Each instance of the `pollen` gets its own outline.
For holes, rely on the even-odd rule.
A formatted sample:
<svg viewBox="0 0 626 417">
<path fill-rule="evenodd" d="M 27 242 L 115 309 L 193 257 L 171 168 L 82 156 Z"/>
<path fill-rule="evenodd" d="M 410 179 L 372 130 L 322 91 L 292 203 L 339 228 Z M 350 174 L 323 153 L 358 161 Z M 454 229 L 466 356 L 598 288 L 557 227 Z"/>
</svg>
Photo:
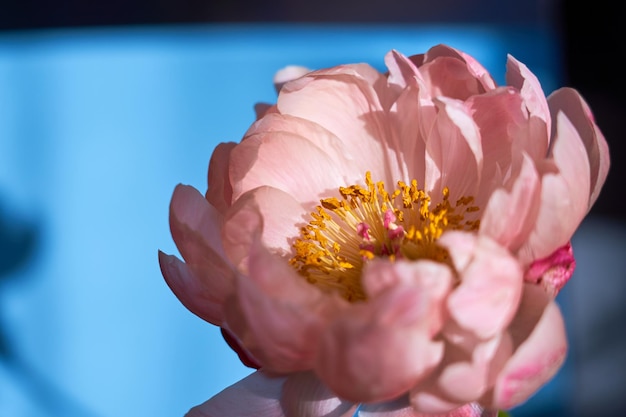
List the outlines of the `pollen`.
<svg viewBox="0 0 626 417">
<path fill-rule="evenodd" d="M 294 254 L 289 263 L 310 283 L 328 292 L 336 292 L 348 301 L 354 302 L 367 299 L 361 283 L 361 272 L 365 264 L 375 258 L 386 258 L 392 262 L 398 259 L 418 260 L 427 259 L 449 264 L 448 251 L 436 242 L 446 230 L 458 230 L 475 231 L 480 227 L 479 207 L 475 206 L 473 196 L 464 196 L 451 203 L 449 190 L 446 186 L 434 204 L 430 196 L 419 187 L 416 179 L 408 183 L 398 181 L 395 188 L 389 193 L 382 181 L 374 182 L 371 177 L 371 172 L 365 174 L 365 186 L 353 185 L 338 188 L 338 197 L 323 198 L 311 216 L 309 223 L 301 229 L 300 234 L 293 246 Z"/>
</svg>

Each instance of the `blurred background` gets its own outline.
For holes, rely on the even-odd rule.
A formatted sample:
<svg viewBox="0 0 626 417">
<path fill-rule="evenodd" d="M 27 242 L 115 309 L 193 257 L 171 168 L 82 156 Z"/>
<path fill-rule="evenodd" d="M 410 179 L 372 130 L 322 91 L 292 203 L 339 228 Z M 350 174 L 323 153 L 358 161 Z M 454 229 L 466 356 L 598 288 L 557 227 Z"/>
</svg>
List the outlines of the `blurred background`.
<svg viewBox="0 0 626 417">
<path fill-rule="evenodd" d="M 188 0 L 127 1 L 25 0 L 3 3 L 0 15 L 0 417 L 49 417 L 179 416 L 252 371 L 242 366 L 215 329 L 185 310 L 166 286 L 158 269 L 157 250 L 176 253 L 167 224 L 168 202 L 175 184 L 183 182 L 205 190 L 208 159 L 217 142 L 238 141 L 254 118 L 253 104 L 275 100 L 271 77 L 283 65 L 296 64 L 317 68 L 348 62 L 367 62 L 383 71 L 383 55 L 392 47 L 408 55 L 423 52 L 436 43 L 447 43 L 476 56 L 502 83 L 507 52 L 522 61 L 539 77 L 546 94 L 565 84 L 578 89 L 589 103 L 609 143 L 613 163 L 603 193 L 573 240 L 578 266 L 573 279 L 559 296 L 572 346 L 565 366 L 553 381 L 521 407 L 513 410 L 513 416 L 573 416 L 620 415 L 626 403 L 625 270 L 626 235 L 621 197 L 624 166 L 618 161 L 624 153 L 618 123 L 624 119 L 624 85 L 619 61 L 625 50 L 622 6 L 607 0 L 584 3 L 553 0 L 531 0 L 522 2 L 445 0 L 345 0 L 277 0 L 272 2 Z"/>
</svg>

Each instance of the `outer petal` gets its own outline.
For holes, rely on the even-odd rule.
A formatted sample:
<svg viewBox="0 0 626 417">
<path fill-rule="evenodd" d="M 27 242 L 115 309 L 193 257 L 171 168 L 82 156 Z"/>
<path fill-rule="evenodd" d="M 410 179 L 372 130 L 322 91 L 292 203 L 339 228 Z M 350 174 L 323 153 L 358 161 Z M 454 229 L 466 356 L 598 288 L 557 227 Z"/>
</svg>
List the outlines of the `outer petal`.
<svg viewBox="0 0 626 417">
<path fill-rule="evenodd" d="M 546 257 L 568 242 L 588 210 L 590 183 L 589 163 L 586 151 L 578 133 L 571 122 L 564 113 L 558 113 L 557 118 L 556 134 L 553 141 L 552 156 L 554 163 L 558 169 L 558 173 L 545 173 L 542 178 L 541 202 L 535 226 L 529 237 L 528 241 L 520 251 L 520 259 L 527 264 L 534 260 Z"/>
<path fill-rule="evenodd" d="M 172 291 L 184 306 L 199 317 L 213 324 L 218 325 L 222 323 L 223 317 L 222 306 L 223 300 L 216 297 L 209 282 L 198 279 L 190 270 L 188 266 L 173 255 L 167 255 L 159 250 L 159 262 L 162 273 L 168 285 Z"/>
<path fill-rule="evenodd" d="M 602 133 L 595 123 L 590 109 L 578 92 L 570 88 L 563 88 L 554 92 L 548 99 L 552 117 L 556 117 L 559 111 L 563 111 L 578 132 L 585 146 L 588 155 L 591 175 L 590 182 L 591 187 L 590 192 L 589 207 L 591 207 L 597 198 L 607 176 L 610 164 L 608 146 Z"/>
<path fill-rule="evenodd" d="M 281 402 L 282 406 L 285 411 L 286 417 L 352 417 L 357 408 L 356 404 L 344 401 L 335 396 L 312 372 L 303 372 L 290 375 L 284 385 Z"/>
<path fill-rule="evenodd" d="M 447 305 L 451 315 L 459 325 L 466 329 L 473 331 L 477 336 L 484 339 L 492 337 L 506 328 L 515 313 L 520 299 L 523 277 L 521 268 L 517 261 L 506 250 L 490 239 L 480 236 L 475 239 L 475 246 L 473 250 L 473 257 L 465 269 L 458 271 L 462 282 L 448 298 Z M 458 238 L 465 244 L 465 237 L 463 232 L 450 232 L 443 235 L 439 240 L 440 244 L 447 248 L 453 259 L 457 256 L 455 242 Z M 464 248 L 459 256 L 466 258 L 466 253 Z"/>
<path fill-rule="evenodd" d="M 324 294 L 315 287 L 309 284 L 289 265 L 285 259 L 270 253 L 261 244 L 255 244 L 251 249 L 249 264 L 249 276 L 238 276 L 235 304 L 230 304 L 227 312 L 227 321 L 234 333 L 240 338 L 244 345 L 260 362 L 264 368 L 279 372 L 291 372 L 311 369 L 318 352 L 318 342 L 328 322 L 341 309 L 347 307 L 344 300 L 332 295 Z"/>
<path fill-rule="evenodd" d="M 316 368 L 318 375 L 341 397 L 358 402 L 373 402 L 391 399 L 407 391 L 430 372 L 439 361 L 443 352 L 442 343 L 431 340 L 432 322 L 438 322 L 442 301 L 428 291 L 428 285 L 416 278 L 415 283 L 393 286 L 365 303 L 355 304 L 331 324 L 322 341 Z M 381 267 L 366 273 L 394 274 L 395 264 L 386 263 L 386 268 Z"/>
<path fill-rule="evenodd" d="M 530 126 L 529 135 L 523 138 L 522 148 L 530 154 L 533 159 L 538 160 L 544 157 L 548 150 L 552 119 L 551 119 L 547 101 L 544 93 L 537 78 L 526 66 L 509 55 L 507 62 L 506 80 L 507 84 L 517 88 L 522 96 L 530 118 Z"/>
<path fill-rule="evenodd" d="M 208 176 L 208 188 L 205 196 L 207 200 L 212 205 L 223 215 L 232 202 L 232 189 L 228 174 L 229 170 L 230 154 L 232 150 L 237 144 L 230 142 L 228 143 L 219 143 L 213 152 L 209 165 Z"/>
<path fill-rule="evenodd" d="M 567 342 L 563 320 L 558 307 L 541 288 L 527 283 L 519 311 L 510 328 L 516 350 L 514 354 L 505 366 L 498 379 L 495 386 L 491 403 L 495 408 L 509 409 L 525 401 L 541 386 L 554 376 L 564 361 L 567 350 Z"/>
<path fill-rule="evenodd" d="M 226 260 L 219 238 L 221 226 L 221 215 L 203 197 L 197 190 L 189 186 L 179 185 L 175 188 L 170 207 L 170 226 L 173 238 L 187 265 L 186 269 L 171 258 L 164 255 L 160 256 L 161 266 L 165 279 L 175 293 L 190 310 L 201 317 L 215 324 L 219 324 L 220 317 L 215 315 L 215 309 L 211 305 L 221 305 L 232 291 L 234 272 L 232 265 Z M 206 312 L 200 305 L 205 302 L 209 302 Z"/>
<path fill-rule="evenodd" d="M 233 385 L 222 391 L 204 403 L 193 408 L 184 416 L 189 417 L 286 417 L 279 401 L 281 396 L 283 385 L 286 381 L 286 377 L 273 377 L 262 371 L 257 371 Z"/>
</svg>

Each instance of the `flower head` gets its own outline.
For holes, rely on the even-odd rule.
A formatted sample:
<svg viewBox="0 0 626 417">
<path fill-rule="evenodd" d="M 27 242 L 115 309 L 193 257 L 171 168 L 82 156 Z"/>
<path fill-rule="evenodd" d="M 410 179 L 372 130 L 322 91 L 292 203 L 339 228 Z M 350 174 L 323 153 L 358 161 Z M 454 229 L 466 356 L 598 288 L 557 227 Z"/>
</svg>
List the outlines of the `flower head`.
<svg viewBox="0 0 626 417">
<path fill-rule="evenodd" d="M 563 320 L 554 298 L 572 274 L 575 263 L 569 240 L 597 197 L 607 175 L 609 160 L 607 145 L 586 104 L 576 91 L 565 87 L 546 98 L 536 77 L 521 63 L 509 55 L 505 85 L 499 87 L 485 69 L 469 55 L 441 44 L 420 55 L 406 57 L 393 50 L 384 58 L 389 71 L 385 75 L 362 63 L 308 72 L 292 68 L 280 74 L 276 105 L 257 106 L 258 118 L 239 143 L 221 143 L 210 160 L 206 195 L 182 184 L 175 189 L 170 208 L 171 233 L 184 260 L 160 253 L 161 271 L 174 293 L 193 313 L 218 326 L 245 363 L 261 370 L 191 411 L 197 415 L 290 416 L 352 415 L 358 403 L 363 416 L 420 416 L 427 413 L 451 416 L 475 416 L 521 404 L 555 374 L 565 358 L 567 346 Z"/>
</svg>

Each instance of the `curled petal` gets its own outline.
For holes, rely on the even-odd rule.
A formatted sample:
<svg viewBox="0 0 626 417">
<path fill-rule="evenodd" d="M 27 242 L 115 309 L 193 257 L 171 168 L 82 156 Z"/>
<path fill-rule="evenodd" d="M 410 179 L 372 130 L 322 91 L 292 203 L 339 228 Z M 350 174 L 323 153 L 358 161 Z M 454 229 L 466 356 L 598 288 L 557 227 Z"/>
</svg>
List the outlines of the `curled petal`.
<svg viewBox="0 0 626 417">
<path fill-rule="evenodd" d="M 479 341 L 473 345 L 470 351 L 464 351 L 462 347 L 448 344 L 445 356 L 442 362 L 446 364 L 437 378 L 437 384 L 440 391 L 446 397 L 457 403 L 463 403 L 477 401 L 487 390 L 491 388 L 497 376 L 512 353 L 512 339 L 507 333 L 501 333 L 486 341 Z"/>
<path fill-rule="evenodd" d="M 220 325 L 223 319 L 222 305 L 223 301 L 213 290 L 213 286 L 210 281 L 201 280 L 197 278 L 185 263 L 180 261 L 176 256 L 165 254 L 159 250 L 159 262 L 162 273 L 169 287 L 184 306 L 199 317 L 213 324 Z"/>
<path fill-rule="evenodd" d="M 316 371 L 332 390 L 342 397 L 357 402 L 375 402 L 391 399 L 408 390 L 420 380 L 426 377 L 441 358 L 443 351 L 442 343 L 431 340 L 430 321 L 440 314 L 440 303 L 429 298 L 430 294 L 419 285 L 400 284 L 384 291 L 366 303 L 353 305 L 340 316 L 331 323 L 322 340 L 316 367 Z M 393 269 L 393 264 L 389 264 L 389 269 Z"/>
<path fill-rule="evenodd" d="M 286 381 L 283 388 L 281 403 L 287 417 L 352 417 L 357 409 L 357 405 L 353 403 L 342 400 L 334 395 L 311 371 L 291 374 Z"/>
<path fill-rule="evenodd" d="M 280 401 L 283 385 L 286 381 L 286 377 L 274 377 L 263 371 L 257 371 L 233 385 L 222 391 L 207 401 L 191 409 L 184 417 L 287 417 L 283 411 Z"/>
<path fill-rule="evenodd" d="M 461 278 L 461 283 L 453 293 L 448 297 L 447 304 L 451 315 L 459 325 L 474 332 L 479 338 L 487 338 L 492 337 L 507 326 L 515 313 L 521 294 L 522 282 L 522 270 L 516 259 L 511 256 L 509 252 L 490 239 L 483 237 L 477 237 L 471 260 L 464 270 L 458 271 Z M 457 249 L 452 243 L 456 238 L 456 234 L 461 232 L 451 232 L 444 235 L 440 240 L 441 244 L 447 248 L 452 258 L 455 259 Z M 465 259 L 467 253 L 463 252 L 459 255 Z"/>
</svg>

